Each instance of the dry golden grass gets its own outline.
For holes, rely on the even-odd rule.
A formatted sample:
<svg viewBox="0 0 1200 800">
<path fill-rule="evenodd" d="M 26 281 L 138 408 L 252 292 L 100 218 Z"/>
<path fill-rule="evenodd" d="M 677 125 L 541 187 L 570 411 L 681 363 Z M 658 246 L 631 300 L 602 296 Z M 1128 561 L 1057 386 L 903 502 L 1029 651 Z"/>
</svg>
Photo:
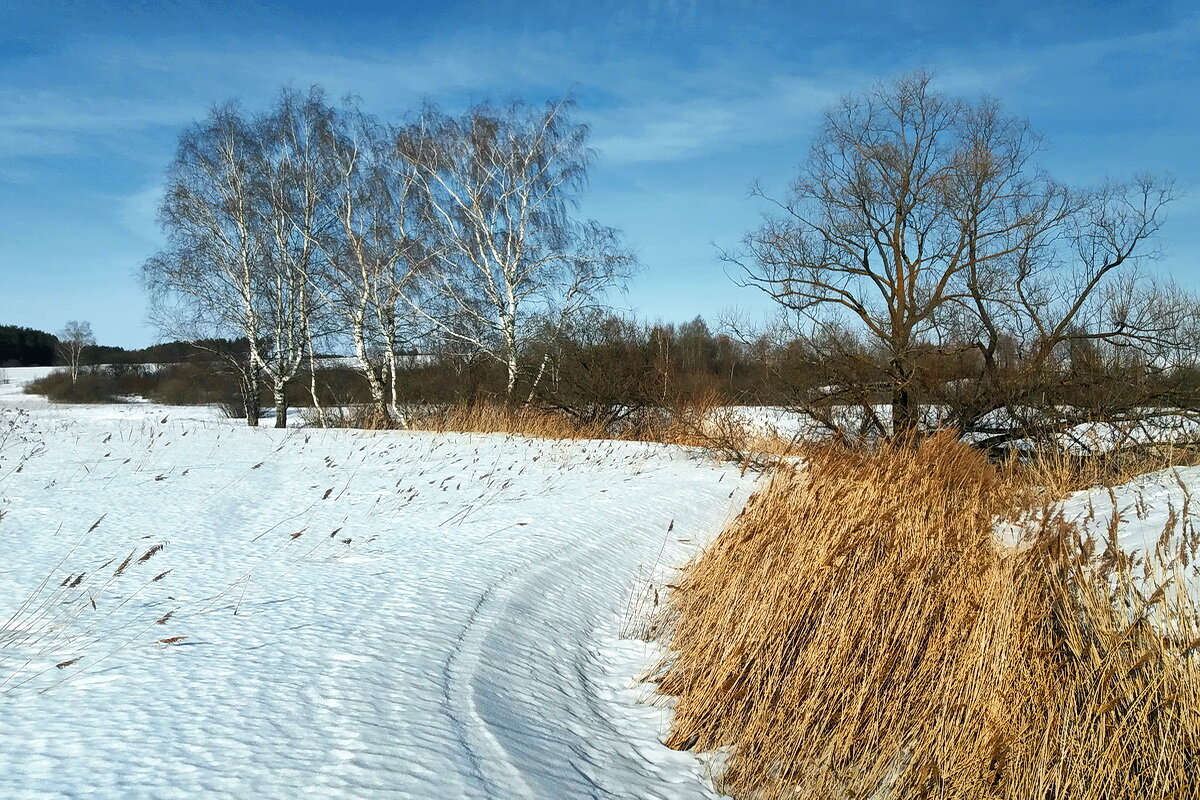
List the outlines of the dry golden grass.
<svg viewBox="0 0 1200 800">
<path fill-rule="evenodd" d="M 596 423 L 590 424 L 581 423 L 563 414 L 546 411 L 529 406 L 509 406 L 498 403 L 476 403 L 425 409 L 410 416 L 408 424 L 411 429 L 455 433 L 498 433 L 548 439 L 580 439 L 603 438 L 605 434 L 604 426 Z"/>
<path fill-rule="evenodd" d="M 717 395 L 708 395 L 672 409 L 667 417 L 668 423 L 655 441 L 705 448 L 723 460 L 738 464 L 744 471 L 749 468 L 766 469 L 801 453 L 804 447 L 798 436 L 792 438 L 784 437 L 775 430 L 752 425 L 737 408 L 728 406 L 723 398 Z"/>
<path fill-rule="evenodd" d="M 306 425 L 316 427 L 349 428 L 368 430 L 386 430 L 398 428 L 397 422 L 373 405 L 352 405 L 350 406 L 336 406 L 319 410 L 314 408 L 304 408 L 300 410 L 300 415 Z"/>
<path fill-rule="evenodd" d="M 441 432 L 472 433 L 495 433 L 551 439 L 610 439 L 626 441 L 643 441 L 704 448 L 722 459 L 739 464 L 743 469 L 769 467 L 784 457 L 800 452 L 796 441 L 783 438 L 770 431 L 759 431 L 746 424 L 733 409 L 724 407 L 716 395 L 700 397 L 668 408 L 648 410 L 614 424 L 599 422 L 581 422 L 563 413 L 527 406 L 511 407 L 501 404 L 480 403 L 427 409 L 411 414 L 407 423 L 410 429 Z"/>
<path fill-rule="evenodd" d="M 1105 451 L 1079 455 L 1062 450 L 1044 449 L 1031 453 L 1018 453 L 1004 465 L 1005 475 L 1020 493 L 1022 504 L 1031 505 L 1056 500 L 1083 489 L 1122 484 L 1139 475 L 1179 466 L 1190 466 L 1200 463 L 1200 454 L 1195 447 L 1163 442 L 1134 447 L 1124 446 Z"/>
<path fill-rule="evenodd" d="M 803 468 L 778 468 L 770 484 L 684 573 L 671 595 L 670 656 L 655 676 L 662 692 L 677 697 L 669 746 L 706 751 L 729 747 L 721 788 L 739 797 L 832 800 L 856 798 L 1039 799 L 1200 798 L 1200 666 L 1195 655 L 1200 639 L 1195 603 L 1175 584 L 1145 590 L 1149 568 L 1082 536 L 1059 518 L 1048 516 L 1019 548 L 1002 547 L 992 536 L 995 518 L 1019 511 L 1014 483 L 977 453 L 942 434 L 914 449 L 896 444 L 868 454 L 830 447 L 807 452 Z"/>
</svg>

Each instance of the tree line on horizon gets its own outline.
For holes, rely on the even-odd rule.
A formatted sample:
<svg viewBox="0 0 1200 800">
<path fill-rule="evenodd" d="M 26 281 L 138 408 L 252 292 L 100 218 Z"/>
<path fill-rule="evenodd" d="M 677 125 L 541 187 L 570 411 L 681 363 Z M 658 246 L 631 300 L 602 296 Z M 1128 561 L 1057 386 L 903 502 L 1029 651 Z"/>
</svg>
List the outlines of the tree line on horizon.
<svg viewBox="0 0 1200 800">
<path fill-rule="evenodd" d="M 12 325 L 0 325 L 0 367 L 50 366 L 55 363 L 58 338 L 47 332 L 27 327 Z"/>
</svg>

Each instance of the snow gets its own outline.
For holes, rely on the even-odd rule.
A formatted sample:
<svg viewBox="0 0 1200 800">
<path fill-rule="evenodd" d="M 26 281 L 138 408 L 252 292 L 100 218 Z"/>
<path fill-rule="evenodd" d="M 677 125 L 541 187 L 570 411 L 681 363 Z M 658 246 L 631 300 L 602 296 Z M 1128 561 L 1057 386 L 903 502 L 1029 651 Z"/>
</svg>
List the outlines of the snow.
<svg viewBox="0 0 1200 800">
<path fill-rule="evenodd" d="M 1171 534 L 1170 539 L 1178 545 L 1180 540 L 1194 537 L 1200 522 L 1200 467 L 1178 467 L 1142 475 L 1111 489 L 1100 487 L 1075 493 L 1061 503 L 1058 509 L 1066 520 L 1075 523 L 1101 541 L 1106 539 L 1111 525 L 1115 522 L 1118 543 L 1122 551 L 1131 554 L 1152 555 L 1167 531 Z"/>
<path fill-rule="evenodd" d="M 519 798 L 715 798 L 701 760 L 661 745 L 669 713 L 636 678 L 658 653 L 619 635 L 647 575 L 662 583 L 740 509 L 756 480 L 691 450 L 639 443 L 545 441 L 501 436 L 246 427 L 208 407 L 165 407 L 147 403 L 71 407 L 22 393 L 22 385 L 49 369 L 5 369 L 0 397 L 0 798 Z M 1167 525 L 1194 532 L 1200 467 L 1146 475 L 1124 486 L 1078 493 L 1060 504 L 1065 515 L 1103 536 L 1114 516 L 1127 552 L 1151 550 Z M 736 410 L 752 424 L 800 434 L 796 417 L 781 409 Z"/>
<path fill-rule="evenodd" d="M 24 384 L 50 374 L 63 368 L 43 366 L 41 367 L 0 367 L 0 392 L 11 404 L 13 395 L 20 392 Z"/>
<path fill-rule="evenodd" d="M 24 394 L 11 369 L 0 393 L 4 419 L 33 429 L 45 450 L 0 481 L 5 513 L 0 528 L 0 798 L 26 798 L 714 798 L 696 757 L 666 749 L 659 742 L 668 711 L 639 701 L 649 692 L 634 679 L 651 654 L 617 634 L 638 573 L 682 563 L 741 507 L 755 480 L 693 451 L 637 443 L 541 441 L 512 437 L 245 427 L 206 408 L 53 405 Z"/>
</svg>

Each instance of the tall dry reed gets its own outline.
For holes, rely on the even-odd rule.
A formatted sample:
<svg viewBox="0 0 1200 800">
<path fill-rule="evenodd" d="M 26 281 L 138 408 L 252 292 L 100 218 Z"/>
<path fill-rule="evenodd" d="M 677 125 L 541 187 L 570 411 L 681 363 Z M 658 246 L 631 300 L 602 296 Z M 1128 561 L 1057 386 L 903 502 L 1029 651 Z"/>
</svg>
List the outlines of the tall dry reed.
<svg viewBox="0 0 1200 800">
<path fill-rule="evenodd" d="M 1195 446 L 1164 442 L 1156 442 L 1134 446 L 1126 445 L 1088 453 L 1074 453 L 1062 448 L 1042 448 L 1030 451 L 1014 450 L 1011 456 L 1003 465 L 1005 475 L 1020 491 L 1020 501 L 1027 506 L 1062 498 L 1073 492 L 1094 487 L 1120 485 L 1139 475 L 1175 467 L 1200 464 L 1200 453 Z"/>
<path fill-rule="evenodd" d="M 671 595 L 670 656 L 656 675 L 661 692 L 677 697 L 669 746 L 727 752 L 721 787 L 739 798 L 912 798 L 1080 800 L 1196 796 L 1200 762 L 1200 633 L 1194 601 L 1175 583 L 1146 589 L 1156 571 L 1082 535 L 1053 514 L 1044 516 L 1020 547 L 1004 547 L 992 536 L 996 519 L 1017 512 L 1015 486 L 980 454 L 946 436 L 934 436 L 918 448 L 896 445 L 869 452 L 829 448 L 810 451 L 800 469 L 781 468 L 735 522 L 685 571 Z"/>
</svg>

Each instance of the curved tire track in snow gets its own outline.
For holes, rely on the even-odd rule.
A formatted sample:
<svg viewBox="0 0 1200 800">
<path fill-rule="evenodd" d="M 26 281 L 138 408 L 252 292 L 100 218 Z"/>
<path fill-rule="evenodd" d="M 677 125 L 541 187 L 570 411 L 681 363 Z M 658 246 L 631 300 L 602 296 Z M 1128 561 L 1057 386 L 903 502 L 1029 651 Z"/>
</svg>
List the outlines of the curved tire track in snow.
<svg viewBox="0 0 1200 800">
<path fill-rule="evenodd" d="M 521 570 L 513 569 L 486 590 L 472 609 L 462 632 L 448 652 L 441 674 L 441 687 L 447 715 L 453 720 L 455 732 L 469 758 L 480 789 L 485 797 L 510 797 L 516 800 L 535 796 L 509 758 L 501 740 L 493 732 L 479 712 L 474 682 L 484 657 L 484 642 L 497 606 L 503 607 L 504 601 L 496 596 L 508 589 Z"/>
<path fill-rule="evenodd" d="M 534 441 L 501 437 L 311 431 L 283 433 L 178 417 L 178 408 L 58 412 L 46 427 L 47 453 L 18 476 L 0 532 L 0 612 L 19 602 L 22 589 L 36 584 L 100 513 L 118 511 L 84 541 L 64 569 L 83 570 L 156 540 L 171 543 L 152 563 L 171 576 L 124 607 L 139 625 L 175 608 L 171 623 L 90 667 L 110 643 L 130 639 L 125 617 L 95 625 L 96 650 L 81 650 L 78 666 L 50 672 L 27 692 L 0 697 L 0 798 L 27 798 L 416 798 L 509 799 L 624 798 L 655 800 L 714 797 L 691 754 L 668 751 L 657 740 L 663 711 L 634 703 L 641 645 L 617 642 L 620 614 L 638 569 L 654 562 L 679 563 L 743 501 L 752 481 L 681 450 L 635 443 Z M 165 636 L 187 636 L 186 647 L 155 644 Z"/>
</svg>

